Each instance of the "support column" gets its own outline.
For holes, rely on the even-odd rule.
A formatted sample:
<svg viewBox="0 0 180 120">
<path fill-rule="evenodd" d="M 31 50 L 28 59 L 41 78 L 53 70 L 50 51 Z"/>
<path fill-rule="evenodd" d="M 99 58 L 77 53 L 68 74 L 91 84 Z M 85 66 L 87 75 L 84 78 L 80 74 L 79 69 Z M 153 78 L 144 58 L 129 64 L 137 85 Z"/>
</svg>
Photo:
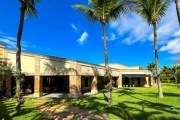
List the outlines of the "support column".
<svg viewBox="0 0 180 120">
<path fill-rule="evenodd" d="M 34 97 L 42 97 L 43 95 L 43 90 L 42 92 L 43 84 L 43 77 L 41 76 L 35 76 L 34 81 Z"/>
<path fill-rule="evenodd" d="M 12 95 L 11 92 L 11 77 L 8 77 L 6 80 L 5 85 L 6 83 L 6 92 L 8 95 Z"/>
<path fill-rule="evenodd" d="M 144 87 L 149 87 L 149 77 L 145 77 L 144 84 L 143 88 Z"/>
<path fill-rule="evenodd" d="M 1 61 L 6 62 L 5 55 L 5 50 L 6 46 L 2 44 L 0 44 L 0 58 L 2 58 Z"/>
<path fill-rule="evenodd" d="M 91 84 L 91 94 L 93 94 L 98 93 L 97 84 L 97 76 L 94 76 L 94 77 Z"/>
<path fill-rule="evenodd" d="M 70 77 L 69 80 L 69 91 L 70 95 L 81 95 L 81 76 L 70 75 L 72 76 L 68 76 Z"/>
<path fill-rule="evenodd" d="M 35 75 L 39 75 L 40 73 L 40 58 L 36 57 L 35 60 Z"/>
<path fill-rule="evenodd" d="M 122 88 L 122 76 L 120 76 L 117 81 L 117 86 L 118 88 Z"/>
<path fill-rule="evenodd" d="M 153 85 L 153 77 L 151 75 L 150 80 L 150 85 Z"/>
</svg>

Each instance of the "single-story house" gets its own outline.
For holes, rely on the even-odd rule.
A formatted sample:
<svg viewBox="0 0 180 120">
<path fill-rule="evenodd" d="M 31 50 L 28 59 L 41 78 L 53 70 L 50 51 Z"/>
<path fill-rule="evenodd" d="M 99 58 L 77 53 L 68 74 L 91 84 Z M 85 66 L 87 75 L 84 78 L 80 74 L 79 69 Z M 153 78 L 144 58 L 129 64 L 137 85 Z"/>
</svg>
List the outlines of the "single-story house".
<svg viewBox="0 0 180 120">
<path fill-rule="evenodd" d="M 22 85 L 23 91 L 33 93 L 35 97 L 41 97 L 45 93 L 49 92 L 53 93 L 54 92 L 63 92 L 71 94 L 80 94 L 85 91 L 88 91 L 92 93 L 96 93 L 104 87 L 104 83 L 103 78 L 105 72 L 105 68 L 103 64 L 98 65 L 80 61 L 56 57 L 37 54 L 25 52 L 21 52 L 21 68 L 23 73 L 25 73 L 25 79 Z M 127 66 L 120 64 L 116 63 L 112 64 L 110 62 L 109 66 L 110 66 L 114 82 L 114 87 L 120 88 L 123 87 L 149 87 L 152 83 L 152 73 L 148 70 L 141 70 L 139 66 Z M 16 51 L 14 50 L 6 49 L 6 45 L 0 44 L 0 58 L 8 58 L 4 60 L 9 64 L 16 65 Z M 5 82 L 0 84 L 4 84 L 6 86 L 8 94 L 13 94 L 15 85 L 15 78 L 12 76 L 5 80 Z"/>
</svg>

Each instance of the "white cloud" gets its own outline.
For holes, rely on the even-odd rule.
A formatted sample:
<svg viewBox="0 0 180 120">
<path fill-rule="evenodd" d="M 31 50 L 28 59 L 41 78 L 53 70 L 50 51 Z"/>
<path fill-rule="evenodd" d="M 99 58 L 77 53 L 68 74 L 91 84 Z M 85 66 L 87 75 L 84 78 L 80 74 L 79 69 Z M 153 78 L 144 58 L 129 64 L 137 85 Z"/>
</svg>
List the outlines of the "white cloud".
<svg viewBox="0 0 180 120">
<path fill-rule="evenodd" d="M 111 29 L 115 29 L 119 35 L 118 38 L 120 37 L 123 43 L 131 45 L 132 44 L 139 41 L 141 42 L 148 41 L 152 41 L 153 43 L 154 36 L 153 29 L 153 25 L 149 26 L 147 22 L 140 17 L 139 15 L 135 14 L 129 14 L 131 15 L 127 15 L 120 19 L 114 22 L 112 22 L 110 23 L 110 27 Z M 174 2 L 171 2 L 171 3 L 168 9 L 167 10 L 166 16 L 161 19 L 157 25 L 157 29 L 158 45 L 166 44 L 173 38 L 170 38 L 174 35 L 179 35 L 180 33 L 175 33 L 179 30 L 179 26 L 177 18 L 175 6 Z M 122 40 L 123 39 L 125 40 Z"/>
<path fill-rule="evenodd" d="M 9 39 L 4 38 L 0 38 L 0 41 L 7 45 L 8 48 L 15 49 L 16 47 L 16 42 Z"/>
<path fill-rule="evenodd" d="M 14 41 L 16 41 L 16 38 L 15 37 L 3 36 L 1 37 L 7 39 Z"/>
<path fill-rule="evenodd" d="M 166 46 L 162 46 L 160 49 L 160 51 L 168 51 L 168 53 L 175 54 L 179 53 L 180 51 L 180 39 L 177 39 L 173 40 L 169 42 L 168 43 Z"/>
<path fill-rule="evenodd" d="M 138 15 L 134 14 L 129 14 L 131 15 L 128 15 L 118 21 L 112 22 L 110 24 L 110 28 L 115 29 L 119 35 L 119 37 L 126 38 L 122 41 L 126 44 L 130 44 L 129 45 L 134 43 L 138 41 L 144 41 L 148 40 L 147 36 L 151 33 L 151 29 L 148 24 L 141 19 Z"/>
<path fill-rule="evenodd" d="M 107 39 L 108 41 L 112 41 L 117 39 L 115 35 L 116 34 L 111 33 L 109 38 L 108 36 Z"/>
<path fill-rule="evenodd" d="M 176 32 L 171 36 L 176 37 L 180 37 L 180 30 Z"/>
<path fill-rule="evenodd" d="M 75 30 L 77 31 L 78 30 L 76 26 L 73 24 L 71 24 L 71 27 Z"/>
<path fill-rule="evenodd" d="M 83 43 L 88 37 L 87 31 L 86 33 L 85 31 L 77 41 L 81 44 L 83 44 Z"/>
<path fill-rule="evenodd" d="M 0 31 L 0 34 L 4 35 L 6 33 L 4 33 Z"/>
<path fill-rule="evenodd" d="M 117 39 L 116 35 L 112 33 L 111 33 L 109 37 L 107 36 L 106 35 L 106 40 L 109 41 L 113 41 Z M 101 38 L 104 39 L 104 37 Z"/>
<path fill-rule="evenodd" d="M 16 40 L 16 38 L 15 37 L 5 36 L 0 36 L 0 41 L 4 44 L 5 44 L 7 48 L 12 49 L 16 49 L 16 43 L 17 45 Z M 22 49 L 21 47 L 22 50 L 26 50 L 26 48 L 29 48 L 35 46 L 23 40 L 21 42 Z"/>
</svg>

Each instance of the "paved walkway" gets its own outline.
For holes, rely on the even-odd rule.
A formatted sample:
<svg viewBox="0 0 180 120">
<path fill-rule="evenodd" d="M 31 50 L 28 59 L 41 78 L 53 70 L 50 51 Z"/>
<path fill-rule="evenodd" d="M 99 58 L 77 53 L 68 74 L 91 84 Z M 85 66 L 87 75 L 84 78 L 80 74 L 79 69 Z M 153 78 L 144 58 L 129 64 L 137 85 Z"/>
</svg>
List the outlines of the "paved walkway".
<svg viewBox="0 0 180 120">
<path fill-rule="evenodd" d="M 75 96 L 70 95 L 67 93 L 43 93 L 42 99 L 43 98 L 70 98 Z M 87 93 L 82 93 L 82 96 L 86 96 L 91 95 L 91 92 L 85 92 Z M 22 97 L 28 97 L 26 98 L 30 97 L 34 97 L 33 94 L 28 94 L 30 95 L 25 95 Z"/>
</svg>

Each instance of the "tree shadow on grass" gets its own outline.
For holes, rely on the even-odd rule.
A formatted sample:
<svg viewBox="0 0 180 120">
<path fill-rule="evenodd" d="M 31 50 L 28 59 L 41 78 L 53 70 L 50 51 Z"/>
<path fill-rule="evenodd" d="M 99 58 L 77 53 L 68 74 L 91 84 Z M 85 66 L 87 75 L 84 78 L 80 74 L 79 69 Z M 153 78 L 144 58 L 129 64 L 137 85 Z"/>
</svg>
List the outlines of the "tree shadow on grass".
<svg viewBox="0 0 180 120">
<path fill-rule="evenodd" d="M 78 106 L 84 109 L 88 109 L 91 110 L 96 113 L 107 113 L 112 119 L 113 117 L 111 116 L 117 116 L 113 118 L 119 119 L 132 120 L 179 120 L 178 114 L 180 114 L 180 108 L 176 106 L 176 110 L 172 110 L 171 108 L 172 106 L 171 105 L 167 105 L 162 103 L 152 102 L 139 97 L 136 97 L 135 95 L 140 93 L 135 93 L 132 88 L 131 90 L 120 91 L 115 91 L 118 95 L 118 92 L 120 93 L 119 97 L 125 95 L 132 97 L 134 99 L 138 99 L 135 101 L 130 100 L 130 101 L 122 100 L 122 102 L 119 102 L 113 105 L 107 105 L 107 103 L 105 99 L 106 97 L 105 93 L 103 93 L 103 96 L 99 97 L 97 94 L 96 97 L 91 97 L 85 98 L 82 100 L 78 100 L 80 101 L 73 102 L 73 105 Z M 105 101 L 103 102 L 98 102 L 100 101 Z M 167 114 L 168 112 L 168 115 L 164 115 Z M 121 101 L 121 99 L 118 100 Z"/>
<path fill-rule="evenodd" d="M 0 99 L 0 119 L 10 120 L 18 118 L 19 119 L 26 119 L 39 120 L 43 118 L 44 119 L 42 120 L 51 120 L 49 119 L 44 118 L 43 117 L 44 113 L 39 112 L 39 110 L 35 107 L 30 107 L 26 105 L 22 105 L 21 111 L 18 113 L 15 112 L 15 102 L 16 104 L 15 100 L 11 100 L 1 101 Z"/>
<path fill-rule="evenodd" d="M 13 103 L 9 103 L 8 105 L 4 102 L 8 102 L 4 100 L 0 100 L 0 120 L 4 118 L 5 119 L 11 120 L 9 113 L 11 110 L 12 112 L 13 107 L 12 109 L 13 105 L 14 107 Z"/>
<path fill-rule="evenodd" d="M 104 91 L 100 92 L 103 94 L 104 98 L 104 100 L 108 102 L 108 97 L 106 96 Z"/>
<path fill-rule="evenodd" d="M 178 93 L 173 93 L 163 92 L 164 97 L 180 97 L 180 94 Z M 156 93 L 147 93 L 149 94 L 143 93 L 137 93 L 135 94 L 140 94 L 144 96 L 154 97 L 158 97 L 158 94 Z"/>
</svg>

